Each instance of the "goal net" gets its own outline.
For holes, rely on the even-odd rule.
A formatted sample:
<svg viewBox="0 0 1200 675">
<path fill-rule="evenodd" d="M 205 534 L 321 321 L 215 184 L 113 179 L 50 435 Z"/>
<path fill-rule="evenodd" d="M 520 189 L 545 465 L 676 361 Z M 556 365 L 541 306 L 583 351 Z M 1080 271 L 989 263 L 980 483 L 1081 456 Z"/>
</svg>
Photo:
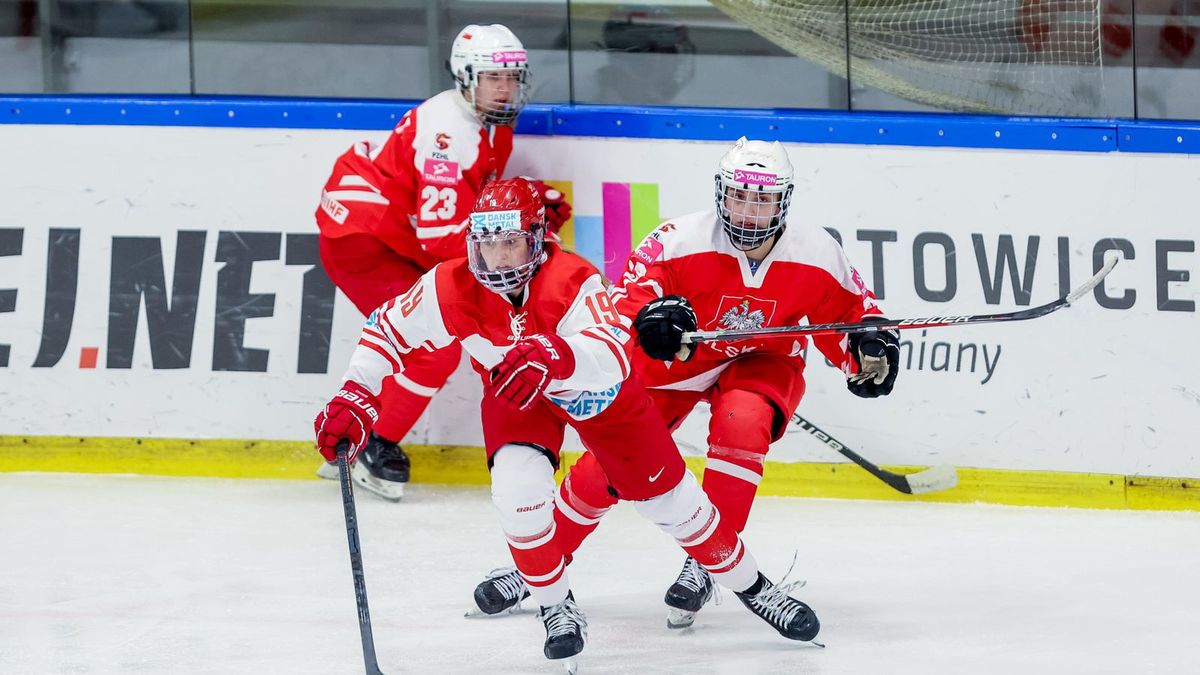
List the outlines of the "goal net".
<svg viewBox="0 0 1200 675">
<path fill-rule="evenodd" d="M 1101 113 L 1102 85 L 1099 0 L 709 0 L 719 10 L 792 53 L 819 64 L 835 74 L 846 77 L 849 53 L 851 82 L 867 84 L 909 100 L 951 110 L 1005 114 L 1086 115 Z"/>
</svg>

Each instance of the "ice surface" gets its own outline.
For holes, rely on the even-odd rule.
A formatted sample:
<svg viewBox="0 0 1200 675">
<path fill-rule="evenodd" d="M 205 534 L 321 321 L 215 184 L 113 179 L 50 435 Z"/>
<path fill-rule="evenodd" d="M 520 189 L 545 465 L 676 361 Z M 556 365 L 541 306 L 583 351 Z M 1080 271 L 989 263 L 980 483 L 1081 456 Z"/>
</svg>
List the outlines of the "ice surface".
<svg viewBox="0 0 1200 675">
<path fill-rule="evenodd" d="M 779 578 L 798 550 L 797 573 L 810 582 L 797 595 L 812 605 L 822 619 L 825 650 L 785 641 L 745 610 L 731 594 L 702 611 L 693 630 L 667 631 L 662 597 L 684 557 L 667 538 L 625 504 L 612 511 L 569 568 L 575 593 L 590 622 L 589 643 L 580 658 L 580 674 L 853 673 L 857 674 L 1194 673 L 1193 645 L 1200 628 L 1200 514 L 1097 511 L 933 504 L 765 498 L 757 503 L 745 537 L 769 577 Z M 335 483 L 0 473 L 0 673 L 362 673 L 362 661 L 339 493 Z M 544 631 L 532 612 L 492 619 L 463 619 L 474 586 L 492 567 L 511 564 L 485 489 L 412 486 L 400 505 L 359 494 L 359 512 L 369 594 L 379 660 L 387 673 L 560 673 L 540 652 Z"/>
</svg>

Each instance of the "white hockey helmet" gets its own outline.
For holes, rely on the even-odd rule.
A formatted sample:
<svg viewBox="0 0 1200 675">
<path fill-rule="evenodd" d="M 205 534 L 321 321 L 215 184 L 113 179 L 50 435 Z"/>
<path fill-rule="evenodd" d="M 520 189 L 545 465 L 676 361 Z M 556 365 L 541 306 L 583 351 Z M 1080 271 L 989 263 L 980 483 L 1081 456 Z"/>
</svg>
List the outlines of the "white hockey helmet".
<svg viewBox="0 0 1200 675">
<path fill-rule="evenodd" d="M 512 125 L 528 100 L 529 76 L 527 53 L 521 41 L 505 25 L 495 24 L 482 26 L 471 24 L 462 29 L 453 41 L 447 66 L 455 80 L 457 86 L 474 108 L 481 122 L 496 125 Z M 512 100 L 497 103 L 479 102 L 476 96 L 480 73 L 493 71 L 516 72 L 518 84 Z"/>
<path fill-rule="evenodd" d="M 764 243 L 783 228 L 792 193 L 794 172 L 784 147 L 778 142 L 752 141 L 743 136 L 721 158 L 718 172 L 715 176 L 715 196 L 718 214 L 733 245 L 740 250 L 750 250 Z"/>
</svg>

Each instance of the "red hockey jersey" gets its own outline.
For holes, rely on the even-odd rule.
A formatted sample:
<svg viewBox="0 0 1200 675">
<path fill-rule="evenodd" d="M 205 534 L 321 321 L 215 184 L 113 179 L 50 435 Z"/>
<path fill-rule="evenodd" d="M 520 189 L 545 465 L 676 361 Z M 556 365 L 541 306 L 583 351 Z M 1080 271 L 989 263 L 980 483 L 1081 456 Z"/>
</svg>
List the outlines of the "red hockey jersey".
<svg viewBox="0 0 1200 675">
<path fill-rule="evenodd" d="M 406 357 L 417 350 L 434 350 L 458 340 L 468 353 L 481 377 L 501 361 L 506 351 L 520 338 L 541 333 L 556 333 L 564 338 L 575 356 L 575 371 L 565 380 L 553 380 L 546 396 L 574 420 L 594 417 L 611 403 L 631 369 L 626 347 L 630 337 L 625 320 L 614 312 L 600 273 L 583 258 L 548 245 L 546 261 L 525 288 L 519 308 L 505 296 L 488 290 L 473 277 L 464 258 L 442 263 L 424 275 L 410 290 L 380 307 L 368 318 L 346 376 L 378 394 L 384 377 L 403 371 Z"/>
<path fill-rule="evenodd" d="M 857 322 L 865 315 L 881 313 L 872 294 L 847 259 L 839 244 L 825 230 L 810 224 L 789 224 L 782 232 L 771 252 L 753 273 L 746 256 L 732 246 L 714 210 L 709 210 L 669 220 L 645 238 L 629 258 L 624 276 L 610 291 L 618 311 L 631 321 L 648 301 L 666 295 L 680 295 L 690 300 L 701 330 L 748 328 L 834 322 Z M 804 337 L 700 343 L 689 361 L 669 363 L 648 358 L 635 349 L 635 367 L 650 387 L 699 391 L 709 388 L 733 358 L 752 352 L 780 354 L 800 358 L 807 341 Z M 846 373 L 857 371 L 847 352 L 845 335 L 817 336 L 813 341 L 823 354 Z"/>
<path fill-rule="evenodd" d="M 451 90 L 438 94 L 408 112 L 382 146 L 360 141 L 338 159 L 324 189 L 316 215 L 323 236 L 336 237 L 365 232 L 385 242 L 392 249 L 424 266 L 464 255 L 466 220 L 483 184 L 502 175 L 512 150 L 513 128 L 481 125 L 459 92 Z"/>
</svg>

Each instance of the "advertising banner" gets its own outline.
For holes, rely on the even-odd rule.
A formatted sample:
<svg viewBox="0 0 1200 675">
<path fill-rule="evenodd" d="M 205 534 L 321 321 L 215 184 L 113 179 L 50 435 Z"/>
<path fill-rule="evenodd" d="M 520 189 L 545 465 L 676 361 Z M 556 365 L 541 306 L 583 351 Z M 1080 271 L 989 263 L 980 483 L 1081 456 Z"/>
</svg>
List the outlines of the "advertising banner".
<svg viewBox="0 0 1200 675">
<path fill-rule="evenodd" d="M 809 351 L 802 414 L 883 464 L 928 464 L 1173 476 L 1200 476 L 1195 420 L 1200 413 L 1200 357 L 1195 349 L 1200 271 L 1194 211 L 1200 189 L 1200 163 L 1188 156 L 805 145 L 788 145 L 797 180 L 788 220 L 818 224 L 837 237 L 888 315 L 899 318 L 1015 310 L 1052 301 L 1091 276 L 1109 250 L 1125 258 L 1100 288 L 1072 308 L 1029 322 L 904 331 L 900 377 L 890 398 L 859 400 L 817 351 Z M 303 440 L 311 437 L 312 416 L 338 385 L 363 319 L 320 270 L 313 213 L 334 158 L 355 140 L 382 137 L 385 132 L 144 127 L 0 126 L 7 161 L 0 168 L 6 196 L 0 234 L 0 435 L 108 436 Z M 712 206 L 713 176 L 725 143 L 547 137 L 519 137 L 508 172 L 546 178 L 568 194 L 576 213 L 563 238 L 610 277 L 618 277 L 631 248 L 664 220 Z M 479 446 L 478 380 L 464 365 L 438 396 L 408 442 Z M 773 445 L 771 460 L 835 461 L 838 457 L 800 431 Z M 699 410 L 676 435 L 687 452 L 701 454 L 706 447 L 705 411 Z"/>
</svg>

